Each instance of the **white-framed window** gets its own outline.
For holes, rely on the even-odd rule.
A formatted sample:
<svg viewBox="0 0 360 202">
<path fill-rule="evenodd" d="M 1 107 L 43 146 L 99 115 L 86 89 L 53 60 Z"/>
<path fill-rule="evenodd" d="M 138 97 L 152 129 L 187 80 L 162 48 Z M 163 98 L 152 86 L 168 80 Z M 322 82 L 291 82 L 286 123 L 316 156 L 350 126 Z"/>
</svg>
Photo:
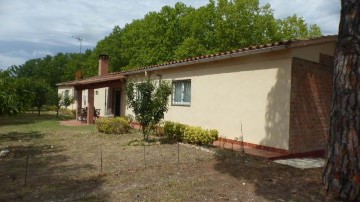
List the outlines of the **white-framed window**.
<svg viewBox="0 0 360 202">
<path fill-rule="evenodd" d="M 172 104 L 175 105 L 190 105 L 191 103 L 191 80 L 179 80 L 177 81 L 173 81 L 172 85 L 173 87 Z"/>
<path fill-rule="evenodd" d="M 64 97 L 68 97 L 69 95 L 69 90 L 65 90 L 63 95 Z"/>
</svg>

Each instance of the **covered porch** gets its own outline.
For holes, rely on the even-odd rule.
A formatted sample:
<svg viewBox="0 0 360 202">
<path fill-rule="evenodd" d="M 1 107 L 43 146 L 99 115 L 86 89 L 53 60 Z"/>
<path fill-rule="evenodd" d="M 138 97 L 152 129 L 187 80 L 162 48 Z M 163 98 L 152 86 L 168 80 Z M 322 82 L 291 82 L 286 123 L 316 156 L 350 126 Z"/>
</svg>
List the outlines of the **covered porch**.
<svg viewBox="0 0 360 202">
<path fill-rule="evenodd" d="M 86 122 L 88 124 L 94 124 L 96 118 L 101 117 L 108 117 L 121 116 L 125 115 L 126 100 L 125 97 L 125 78 L 123 75 L 115 74 L 107 74 L 107 75 L 92 77 L 87 79 L 72 81 L 71 85 L 73 86 L 75 92 L 76 108 L 76 121 Z"/>
</svg>

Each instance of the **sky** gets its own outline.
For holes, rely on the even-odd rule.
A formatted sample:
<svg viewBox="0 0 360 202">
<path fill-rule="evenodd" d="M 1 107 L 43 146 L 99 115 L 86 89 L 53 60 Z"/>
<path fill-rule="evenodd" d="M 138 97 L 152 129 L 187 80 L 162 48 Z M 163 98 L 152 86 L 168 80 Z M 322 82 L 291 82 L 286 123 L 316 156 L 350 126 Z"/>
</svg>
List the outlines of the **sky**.
<svg viewBox="0 0 360 202">
<path fill-rule="evenodd" d="M 168 5 L 172 6 L 179 1 L 197 8 L 207 4 L 209 0 L 92 0 L 12 0 L 10 1 L 0 0 L 0 69 L 5 69 L 13 65 L 21 65 L 27 60 L 33 58 L 39 58 L 49 55 L 55 55 L 59 52 L 79 52 L 80 44 L 75 36 L 82 36 L 82 50 L 89 49 L 93 49 L 98 41 L 111 33 L 114 26 L 118 25 L 122 27 L 127 23 L 131 23 L 133 19 L 140 19 L 147 13 L 151 11 L 159 11 L 163 6 Z M 315 24 L 319 25 L 324 35 L 328 35 L 337 34 L 340 16 L 340 0 L 260 0 L 261 5 L 269 3 L 274 11 L 274 16 L 281 19 L 291 15 L 296 14 L 303 17 L 308 24 Z"/>
</svg>

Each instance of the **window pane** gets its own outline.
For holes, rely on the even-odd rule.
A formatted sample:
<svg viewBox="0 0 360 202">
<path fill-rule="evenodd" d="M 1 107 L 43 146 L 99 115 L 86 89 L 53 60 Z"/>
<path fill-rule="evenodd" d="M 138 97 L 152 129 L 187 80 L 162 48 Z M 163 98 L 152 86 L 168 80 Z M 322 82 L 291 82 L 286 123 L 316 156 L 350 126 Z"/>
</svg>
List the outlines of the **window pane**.
<svg viewBox="0 0 360 202">
<path fill-rule="evenodd" d="M 176 103 L 180 103 L 181 101 L 181 94 L 182 90 L 181 92 L 182 87 L 181 82 L 175 82 L 175 87 L 174 100 Z"/>
<path fill-rule="evenodd" d="M 189 81 L 184 81 L 184 88 L 185 86 L 184 93 L 184 98 L 183 102 L 190 103 L 191 101 L 191 82 Z"/>
<path fill-rule="evenodd" d="M 189 80 L 185 80 L 181 81 L 177 81 L 173 82 L 173 104 L 190 104 L 191 100 L 191 81 Z"/>
</svg>

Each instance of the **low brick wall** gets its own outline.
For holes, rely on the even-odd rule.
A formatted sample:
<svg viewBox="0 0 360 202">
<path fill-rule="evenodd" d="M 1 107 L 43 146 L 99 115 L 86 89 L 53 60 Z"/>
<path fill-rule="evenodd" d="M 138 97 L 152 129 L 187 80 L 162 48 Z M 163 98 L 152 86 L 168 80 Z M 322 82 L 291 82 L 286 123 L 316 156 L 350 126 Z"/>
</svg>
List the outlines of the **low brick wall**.
<svg viewBox="0 0 360 202">
<path fill-rule="evenodd" d="M 243 142 L 241 141 L 228 139 L 226 138 L 221 137 L 216 141 L 226 143 L 230 143 L 236 145 L 243 145 L 241 146 L 252 148 L 266 151 L 273 152 L 281 154 L 288 154 L 288 152 L 287 150 L 278 148 L 261 145 L 245 142 Z"/>
</svg>

